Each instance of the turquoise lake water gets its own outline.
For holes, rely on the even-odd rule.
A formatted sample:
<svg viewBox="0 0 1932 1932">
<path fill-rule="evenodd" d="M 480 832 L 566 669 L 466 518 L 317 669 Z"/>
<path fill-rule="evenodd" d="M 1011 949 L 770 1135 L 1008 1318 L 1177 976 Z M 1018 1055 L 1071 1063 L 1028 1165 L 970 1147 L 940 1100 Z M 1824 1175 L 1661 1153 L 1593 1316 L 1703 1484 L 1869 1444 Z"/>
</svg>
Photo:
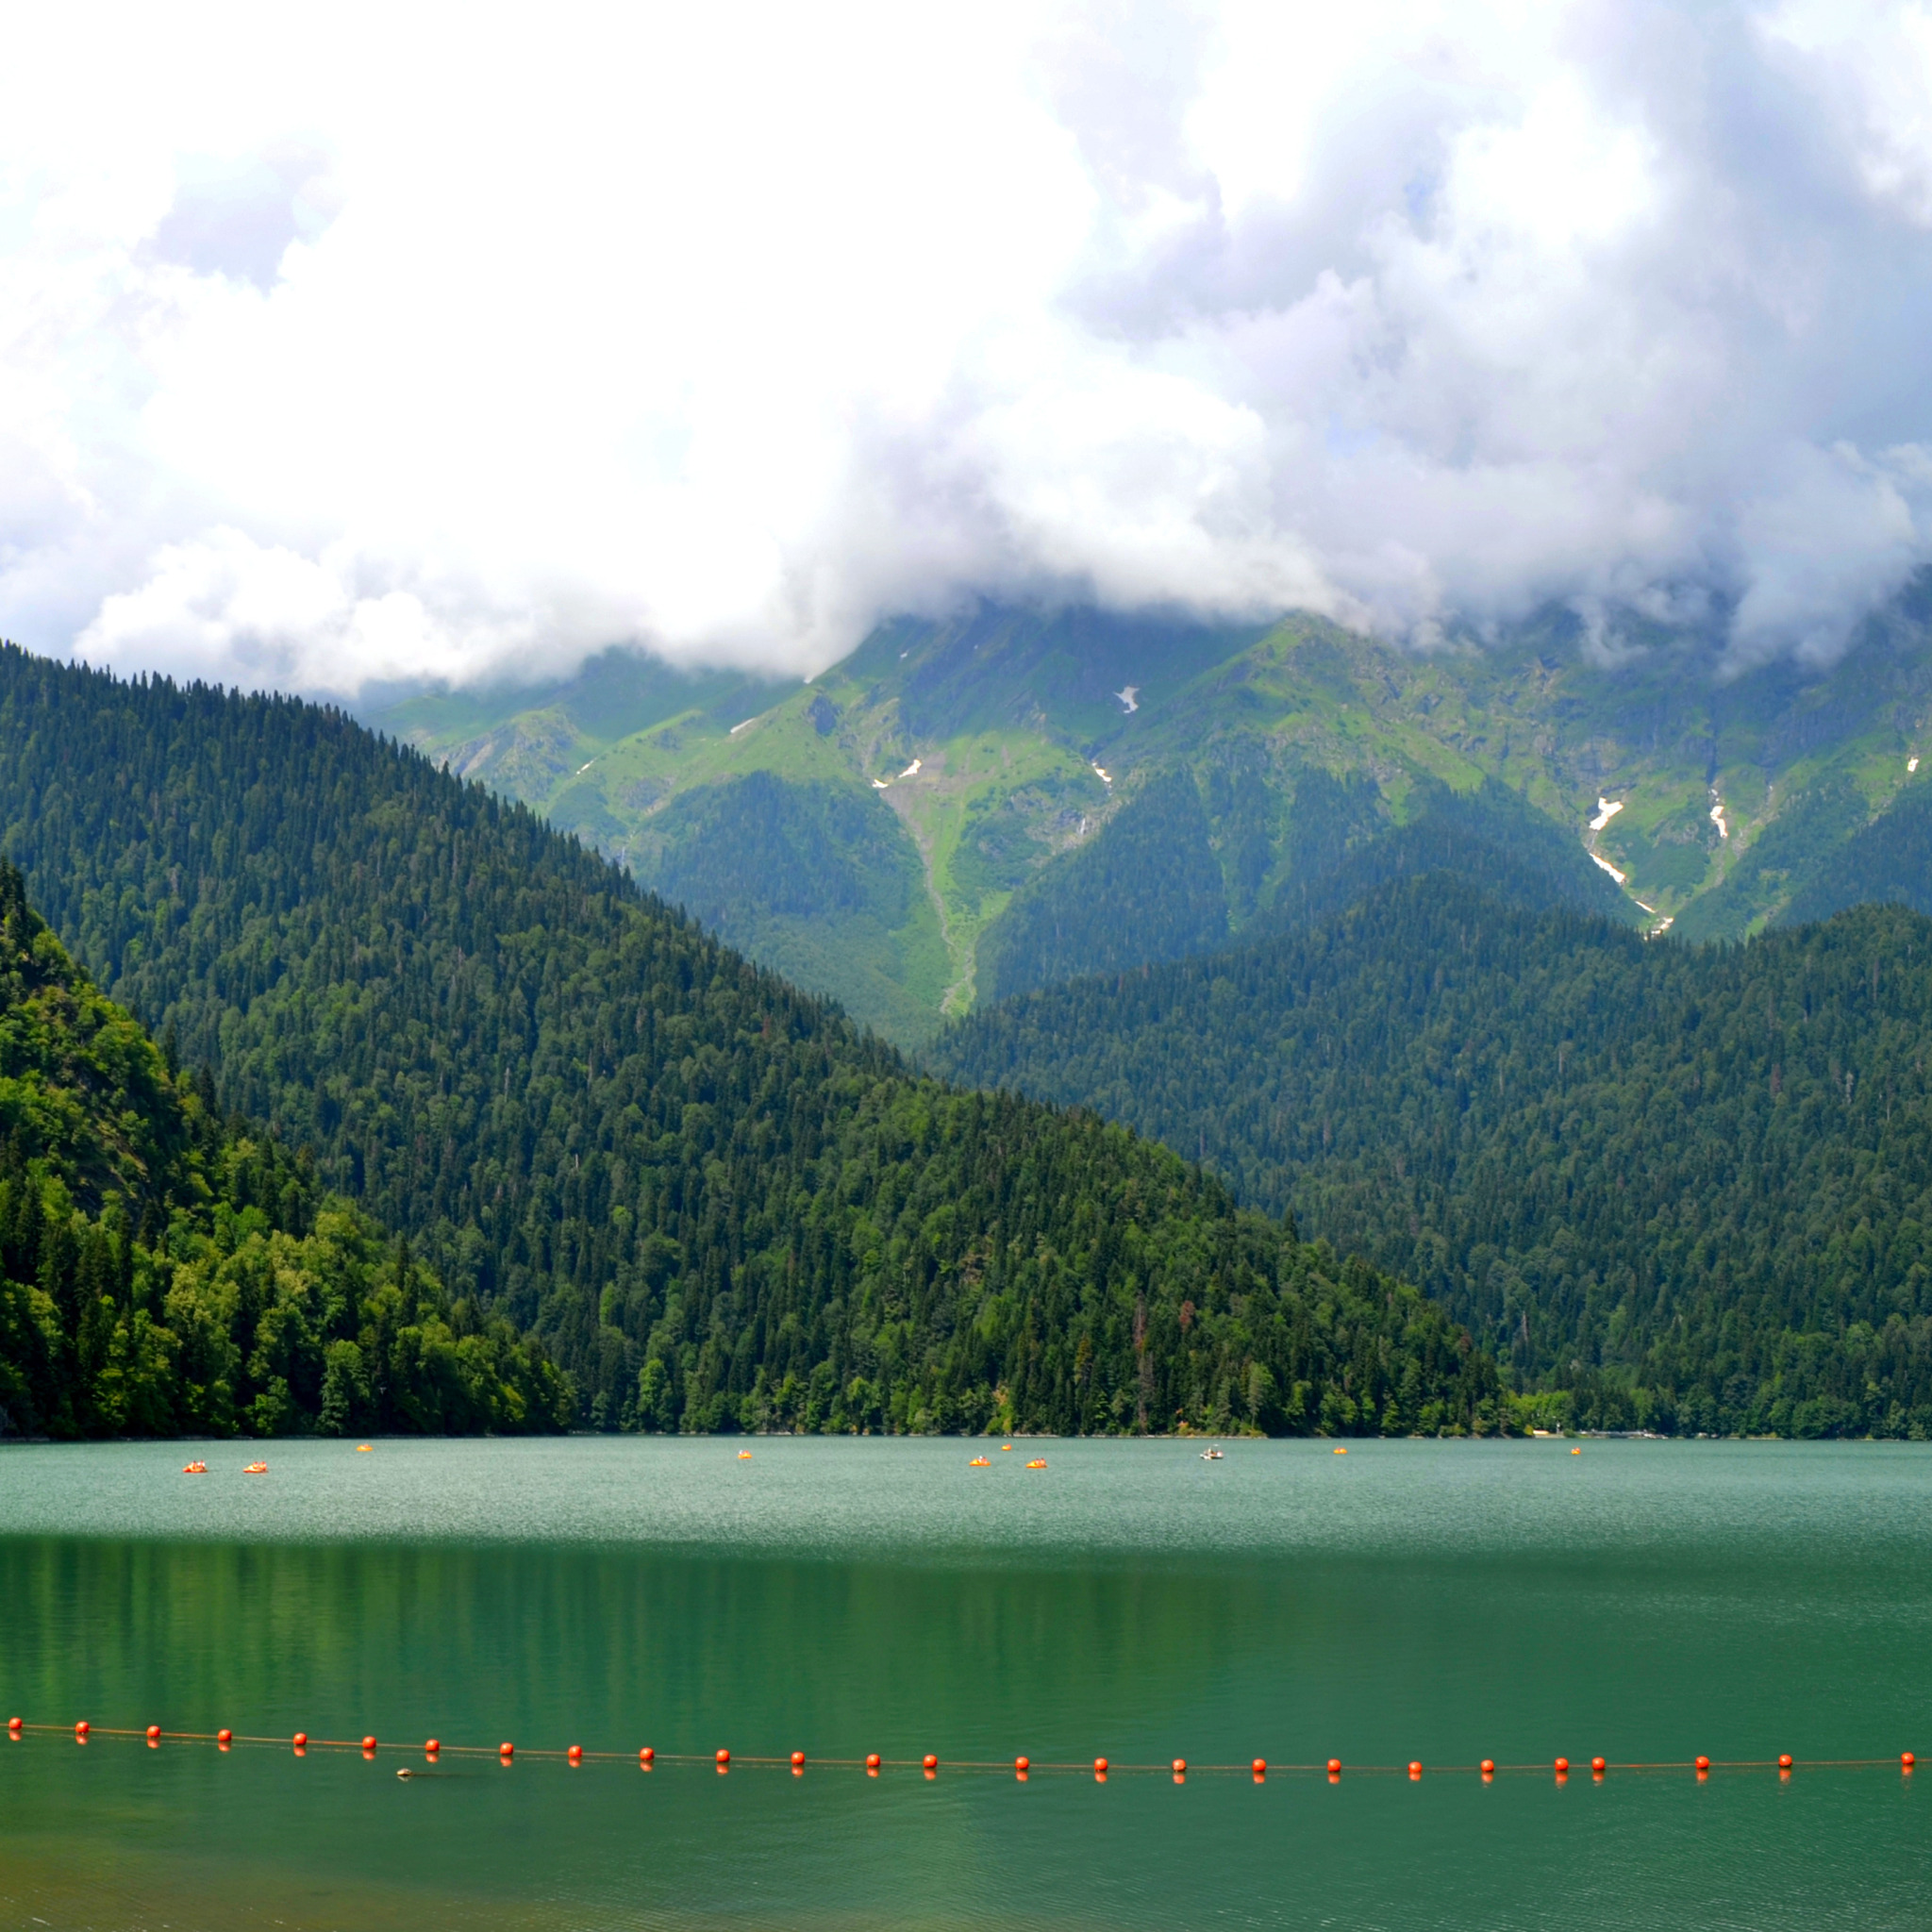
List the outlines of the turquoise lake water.
<svg viewBox="0 0 1932 1932">
<path fill-rule="evenodd" d="M 1235 1443 L 1212 1465 L 1187 1442 L 1023 1442 L 1012 1455 L 957 1441 L 755 1441 L 582 1439 L 555 1442 L 271 1443 L 266 1477 L 242 1477 L 252 1446 L 203 1444 L 208 1476 L 182 1477 L 183 1443 L 0 1450 L 0 1714 L 62 1727 L 0 1742 L 0 1926 L 411 1927 L 1923 1927 L 1932 1923 L 1931 1768 L 1902 1776 L 1897 1754 L 1932 1751 L 1932 1449 L 1909 1444 L 1538 1443 Z M 1474 1763 L 1773 1759 L 1882 1758 L 1869 1768 L 1639 1773 L 1475 1775 Z M 383 1740 L 379 1754 L 112 1738 L 154 1721 L 169 1730 Z M 1036 1763 L 1243 1764 L 1264 1756 L 1270 1775 L 969 1772 L 1024 1754 Z M 519 1745 L 512 1766 L 447 1754 L 432 1778 L 419 1746 L 432 1733 L 451 1744 Z M 877 1779 L 831 1760 L 931 1753 L 940 1774 L 891 1762 Z M 635 1760 L 642 1743 L 664 1755 L 733 1750 L 734 1769 Z M 623 1756 L 575 1768 L 529 1753 L 574 1744 Z M 805 1774 L 744 1760 L 806 1751 Z M 1420 1782 L 1354 1767 L 1426 1763 Z"/>
</svg>

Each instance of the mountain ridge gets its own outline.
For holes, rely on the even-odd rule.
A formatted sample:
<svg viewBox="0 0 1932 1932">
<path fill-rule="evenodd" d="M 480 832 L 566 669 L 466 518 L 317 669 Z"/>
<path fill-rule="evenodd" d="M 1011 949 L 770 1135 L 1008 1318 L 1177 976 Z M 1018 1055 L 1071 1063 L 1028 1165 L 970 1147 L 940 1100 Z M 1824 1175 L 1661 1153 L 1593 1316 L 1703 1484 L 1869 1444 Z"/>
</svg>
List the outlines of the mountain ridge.
<svg viewBox="0 0 1932 1932">
<path fill-rule="evenodd" d="M 1712 640 L 1624 614 L 1608 635 L 1556 609 L 1485 642 L 1457 635 L 1428 654 L 1399 649 L 1305 615 L 1248 625 L 983 608 L 945 621 L 892 620 L 808 685 L 738 684 L 630 736 L 574 741 L 587 756 L 546 790 L 507 769 L 475 768 L 583 836 L 756 957 L 784 966 L 901 1043 L 916 1046 L 948 1017 L 1017 988 L 1009 962 L 1038 955 L 1096 864 L 1140 888 L 1137 912 L 1092 958 L 1060 947 L 1063 977 L 1115 962 L 1144 934 L 1148 960 L 1225 945 L 1290 903 L 1321 899 L 1323 879 L 1441 797 L 1514 798 L 1568 853 L 1565 897 L 1613 885 L 1627 919 L 1700 937 L 1745 937 L 1828 881 L 1832 856 L 1914 789 L 1921 735 L 1932 729 L 1932 576 L 1868 623 L 1845 658 L 1823 672 L 1786 660 L 1724 675 Z M 778 911 L 728 883 L 810 841 L 838 857 L 838 888 Z M 386 708 L 375 720 L 436 758 L 473 765 L 481 740 L 443 730 L 427 698 Z M 1200 808 L 1167 812 L 1180 844 L 1133 843 L 1137 809 L 1186 773 Z M 632 659 L 661 707 L 675 702 L 675 675 Z M 502 721 L 530 714 L 528 691 L 491 699 Z M 1932 906 L 1932 873 L 1886 886 Z M 608 657 L 599 675 L 622 683 L 623 660 Z"/>
</svg>

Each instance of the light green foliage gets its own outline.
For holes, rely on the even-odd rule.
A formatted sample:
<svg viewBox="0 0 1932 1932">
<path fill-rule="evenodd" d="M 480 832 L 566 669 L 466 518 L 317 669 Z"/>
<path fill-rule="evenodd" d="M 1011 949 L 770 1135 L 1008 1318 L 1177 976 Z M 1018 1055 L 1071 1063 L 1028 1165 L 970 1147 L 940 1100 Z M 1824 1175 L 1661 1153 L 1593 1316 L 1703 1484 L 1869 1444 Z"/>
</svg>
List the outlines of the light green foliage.
<svg viewBox="0 0 1932 1932">
<path fill-rule="evenodd" d="M 181 1082 L 135 1020 L 103 997 L 27 905 L 20 872 L 0 861 L 0 1431 L 64 1436 L 284 1434 L 357 1428 L 451 1432 L 554 1430 L 571 1418 L 571 1390 L 541 1350 L 519 1341 L 506 1322 L 484 1322 L 346 1204 L 319 1197 L 312 1164 L 215 1117 L 209 1086 Z"/>
</svg>

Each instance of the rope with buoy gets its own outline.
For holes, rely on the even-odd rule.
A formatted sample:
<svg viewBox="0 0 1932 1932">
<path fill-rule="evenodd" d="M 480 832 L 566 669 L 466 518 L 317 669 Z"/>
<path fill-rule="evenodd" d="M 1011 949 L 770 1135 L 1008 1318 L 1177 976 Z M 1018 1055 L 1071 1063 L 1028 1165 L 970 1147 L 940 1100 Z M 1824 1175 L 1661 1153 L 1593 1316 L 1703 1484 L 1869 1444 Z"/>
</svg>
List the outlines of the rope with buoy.
<svg viewBox="0 0 1932 1932">
<path fill-rule="evenodd" d="M 1103 1757 L 1078 1762 L 1041 1761 L 1021 1756 L 1009 1760 L 944 1760 L 946 1774 L 1012 1775 L 1024 1782 L 1034 1774 L 1090 1775 L 1101 1783 L 1112 1775 L 1171 1775 L 1177 1784 L 1191 1776 L 1247 1775 L 1259 1784 L 1271 1775 L 1298 1776 L 1407 1778 L 1474 1774 L 1487 1782 L 1498 1776 L 1549 1775 L 1565 1783 L 1573 1767 L 1565 1757 L 1541 1763 L 1501 1763 L 1486 1758 L 1474 1763 L 1426 1765 L 1419 1759 L 1401 1764 L 1286 1763 L 1257 1757 L 1242 1763 L 1195 1763 L 1179 1757 L 1165 1763 L 1118 1762 Z M 507 1768 L 524 1761 L 560 1762 L 570 1767 L 635 1761 L 645 1772 L 663 1766 L 711 1766 L 721 1776 L 740 1768 L 790 1770 L 796 1776 L 811 1769 L 860 1770 L 874 1777 L 888 1771 L 916 1770 L 931 1780 L 939 1776 L 942 1760 L 931 1752 L 915 1758 L 810 1757 L 798 1749 L 783 1755 L 738 1754 L 724 1748 L 708 1753 L 590 1750 L 580 1744 L 558 1747 L 445 1744 L 432 1737 L 419 1748 L 432 1765 L 448 1757 L 494 1759 Z M 303 1731 L 285 1738 L 236 1733 L 228 1728 L 207 1732 L 98 1725 L 83 1719 L 70 1728 L 75 1742 L 85 1745 L 95 1740 L 135 1740 L 157 1749 L 165 1743 L 212 1743 L 224 1753 L 237 1747 L 291 1749 L 296 1757 L 318 1752 L 358 1752 L 366 1758 L 418 1747 L 380 1742 L 373 1733 L 355 1740 L 313 1737 Z M 1610 1774 L 1693 1774 L 1701 1782 L 1715 1773 L 1776 1772 L 1784 1779 L 1798 1772 L 1844 1771 L 1894 1767 L 1908 1777 L 1916 1769 L 1915 1754 L 1906 1751 L 1895 1757 L 1805 1759 L 1784 1753 L 1772 1759 L 1607 1760 L 1600 1756 L 1587 1761 L 1591 1778 L 1599 1782 Z M 8 1721 L 8 1739 L 19 1742 L 28 1735 L 69 1735 L 67 1725 L 27 1722 L 16 1716 Z"/>
</svg>

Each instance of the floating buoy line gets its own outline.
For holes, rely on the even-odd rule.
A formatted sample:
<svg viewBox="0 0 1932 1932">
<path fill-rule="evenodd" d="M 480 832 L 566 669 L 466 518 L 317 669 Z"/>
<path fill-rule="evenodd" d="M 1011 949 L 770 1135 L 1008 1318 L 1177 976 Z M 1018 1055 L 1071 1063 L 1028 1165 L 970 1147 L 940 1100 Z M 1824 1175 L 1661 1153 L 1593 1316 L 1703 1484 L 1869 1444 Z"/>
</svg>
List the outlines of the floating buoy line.
<svg viewBox="0 0 1932 1932">
<path fill-rule="evenodd" d="M 1499 1776 L 1542 1775 L 1565 1784 L 1574 1770 L 1600 1783 L 1611 1774 L 1690 1773 L 1701 1783 L 1716 1773 L 1774 1772 L 1785 1781 L 1796 1773 L 1894 1768 L 1908 1778 L 1916 1769 L 1915 1753 L 1906 1752 L 1893 1758 L 1801 1759 L 1788 1754 L 1762 1760 L 1715 1760 L 1701 1755 L 1687 1760 L 1609 1761 L 1600 1756 L 1574 1766 L 1565 1757 L 1540 1763 L 1499 1763 L 1488 1758 L 1461 1764 L 1345 1764 L 1338 1757 L 1316 1763 L 1279 1763 L 1257 1757 L 1242 1763 L 1192 1763 L 1179 1757 L 1165 1763 L 1118 1762 L 1100 1757 L 1089 1762 L 1035 1761 L 1023 1755 L 1010 1760 L 945 1760 L 948 1774 L 1008 1774 L 1025 1782 L 1033 1774 L 1091 1776 L 1099 1783 L 1113 1775 L 1168 1775 L 1180 1784 L 1190 1775 L 1246 1775 L 1259 1785 L 1270 1775 L 1321 1777 L 1334 1785 L 1348 1777 L 1404 1777 L 1416 1783 L 1427 1776 L 1474 1774 L 1487 1783 Z M 787 1770 L 801 1777 L 808 1770 L 860 1770 L 874 1778 L 888 1771 L 913 1770 L 936 1780 L 943 1766 L 935 1753 L 918 1758 L 814 1757 L 797 1749 L 785 1756 L 664 1752 L 646 1745 L 636 1753 L 589 1750 L 577 1743 L 562 1748 L 445 1744 L 433 1737 L 419 1746 L 384 1743 L 372 1734 L 357 1740 L 315 1738 L 299 1731 L 287 1738 L 235 1733 L 226 1727 L 210 1733 L 96 1725 L 82 1720 L 70 1727 L 75 1742 L 86 1746 L 96 1739 L 140 1740 L 154 1750 L 166 1743 L 212 1743 L 224 1753 L 238 1747 L 288 1749 L 300 1757 L 312 1751 L 357 1752 L 372 1761 L 384 1752 L 419 1751 L 430 1769 L 449 1758 L 494 1759 L 505 1768 L 525 1760 L 558 1761 L 575 1769 L 590 1763 L 635 1764 L 647 1774 L 662 1767 L 706 1766 L 724 1775 L 738 1768 Z M 18 1743 L 29 1735 L 68 1736 L 67 1725 L 29 1723 L 16 1716 L 8 1721 L 8 1739 Z M 398 1776 L 424 1774 L 403 1767 Z"/>
</svg>

